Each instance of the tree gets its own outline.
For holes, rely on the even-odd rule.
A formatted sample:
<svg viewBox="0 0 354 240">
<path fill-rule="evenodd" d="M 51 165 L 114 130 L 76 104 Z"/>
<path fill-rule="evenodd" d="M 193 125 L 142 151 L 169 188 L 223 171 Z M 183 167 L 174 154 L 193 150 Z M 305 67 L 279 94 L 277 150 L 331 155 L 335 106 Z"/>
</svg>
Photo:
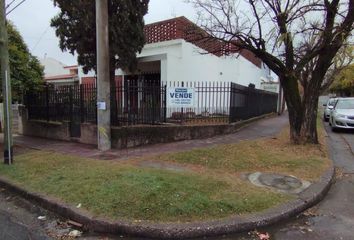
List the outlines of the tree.
<svg viewBox="0 0 354 240">
<path fill-rule="evenodd" d="M 11 22 L 7 22 L 7 26 L 9 47 L 9 53 L 10 73 L 12 85 L 12 92 L 13 100 L 21 101 L 22 94 L 26 91 L 30 91 L 37 90 L 43 83 L 43 71 L 44 69 L 41 65 L 38 59 L 30 53 L 20 34 Z"/>
<path fill-rule="evenodd" d="M 135 69 L 137 64 L 136 53 L 141 51 L 144 45 L 145 41 L 143 29 L 144 29 L 144 23 L 143 16 L 147 13 L 149 0 L 108 0 L 109 22 L 109 36 L 110 58 L 110 77 L 113 82 L 115 75 L 115 69 L 122 68 L 127 68 L 131 70 Z M 54 0 L 54 4 L 61 9 L 60 13 L 52 19 L 51 24 L 56 30 L 56 34 L 60 40 L 60 48 L 64 51 L 69 51 L 71 54 L 78 53 L 78 63 L 82 66 L 85 73 L 91 70 L 96 70 L 96 33 L 95 0 L 79 0 L 75 1 L 59 0 Z"/>
<path fill-rule="evenodd" d="M 354 0 L 348 0 L 344 1 L 336 0 L 331 1 L 327 0 L 246 0 L 190 0 L 199 11 L 200 19 L 199 23 L 210 35 L 224 43 L 224 50 L 233 48 L 250 51 L 264 62 L 279 77 L 289 111 L 290 138 L 293 143 L 318 143 L 316 123 L 318 100 L 320 94 L 327 85 L 325 80 L 339 51 L 350 38 L 353 30 L 354 14 Z"/>
<path fill-rule="evenodd" d="M 354 96 L 354 64 L 352 64 L 342 69 L 336 77 L 333 83 L 330 88 L 330 91 L 336 92 L 341 94 L 342 95 L 343 94 L 347 96 L 351 95 Z"/>
</svg>

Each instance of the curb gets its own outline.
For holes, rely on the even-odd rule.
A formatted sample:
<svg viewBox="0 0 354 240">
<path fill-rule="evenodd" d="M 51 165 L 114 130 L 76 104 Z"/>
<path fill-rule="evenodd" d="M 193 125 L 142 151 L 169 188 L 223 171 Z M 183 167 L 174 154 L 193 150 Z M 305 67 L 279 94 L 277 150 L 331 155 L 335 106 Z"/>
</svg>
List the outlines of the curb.
<svg viewBox="0 0 354 240">
<path fill-rule="evenodd" d="M 323 199 L 330 188 L 334 178 L 335 170 L 333 166 L 323 174 L 319 182 L 313 184 L 307 189 L 299 195 L 297 199 L 279 206 L 264 211 L 259 213 L 247 216 L 233 216 L 220 220 L 179 224 L 163 224 L 141 223 L 136 223 L 121 221 L 113 222 L 95 217 L 84 211 L 62 203 L 55 199 L 36 193 L 29 192 L 17 185 L 12 183 L 7 179 L 0 177 L 0 186 L 50 211 L 54 212 L 64 218 L 72 220 L 83 224 L 85 229 L 100 233 L 125 235 L 139 237 L 165 239 L 182 239 L 222 235 L 253 230 L 257 228 L 265 227 L 289 218 L 298 214 L 314 205 Z"/>
</svg>

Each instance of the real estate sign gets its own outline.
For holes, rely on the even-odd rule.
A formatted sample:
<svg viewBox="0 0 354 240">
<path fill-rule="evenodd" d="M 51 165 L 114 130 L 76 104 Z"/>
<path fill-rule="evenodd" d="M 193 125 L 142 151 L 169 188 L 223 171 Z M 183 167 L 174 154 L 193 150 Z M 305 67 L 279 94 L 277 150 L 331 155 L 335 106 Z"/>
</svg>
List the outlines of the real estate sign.
<svg viewBox="0 0 354 240">
<path fill-rule="evenodd" d="M 170 107 L 176 107 L 176 108 L 180 107 L 184 107 L 188 108 L 195 107 L 195 98 L 196 100 L 195 92 L 195 88 L 177 87 L 178 88 L 173 87 L 169 87 L 168 89 L 167 87 L 167 106 Z"/>
</svg>

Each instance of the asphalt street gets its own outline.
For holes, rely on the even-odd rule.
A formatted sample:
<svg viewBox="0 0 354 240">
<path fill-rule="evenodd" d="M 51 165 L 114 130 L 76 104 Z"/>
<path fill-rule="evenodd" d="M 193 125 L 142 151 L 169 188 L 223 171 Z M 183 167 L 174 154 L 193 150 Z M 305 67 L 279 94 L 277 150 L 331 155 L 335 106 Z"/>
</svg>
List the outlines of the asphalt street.
<svg viewBox="0 0 354 240">
<path fill-rule="evenodd" d="M 43 215 L 43 211 L 40 210 L 35 206 L 7 192 L 3 189 L 0 189 L 0 240 L 43 240 L 50 239 L 47 235 L 41 222 L 36 217 Z"/>
</svg>

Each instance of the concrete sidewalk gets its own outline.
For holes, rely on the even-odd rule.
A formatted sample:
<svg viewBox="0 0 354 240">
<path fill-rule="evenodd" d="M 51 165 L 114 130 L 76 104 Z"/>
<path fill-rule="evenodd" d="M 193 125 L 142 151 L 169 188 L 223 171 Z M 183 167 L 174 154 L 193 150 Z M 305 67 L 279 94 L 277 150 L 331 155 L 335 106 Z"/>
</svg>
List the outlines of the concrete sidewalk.
<svg viewBox="0 0 354 240">
<path fill-rule="evenodd" d="M 287 125 L 288 121 L 287 113 L 280 116 L 271 117 L 254 122 L 242 128 L 237 132 L 232 134 L 224 135 L 206 139 L 181 141 L 179 142 L 160 144 L 153 145 L 120 150 L 114 149 L 103 153 L 96 149 L 96 146 L 72 142 L 68 142 L 52 140 L 41 138 L 30 137 L 19 135 L 15 135 L 14 139 L 15 145 L 27 148 L 37 149 L 51 151 L 83 157 L 104 160 L 124 160 L 129 158 L 166 153 L 184 151 L 199 148 L 211 147 L 217 145 L 235 143 L 242 140 L 250 140 L 259 138 L 275 136 L 277 134 Z M 1 134 L 0 140 L 2 143 L 3 136 Z"/>
</svg>

